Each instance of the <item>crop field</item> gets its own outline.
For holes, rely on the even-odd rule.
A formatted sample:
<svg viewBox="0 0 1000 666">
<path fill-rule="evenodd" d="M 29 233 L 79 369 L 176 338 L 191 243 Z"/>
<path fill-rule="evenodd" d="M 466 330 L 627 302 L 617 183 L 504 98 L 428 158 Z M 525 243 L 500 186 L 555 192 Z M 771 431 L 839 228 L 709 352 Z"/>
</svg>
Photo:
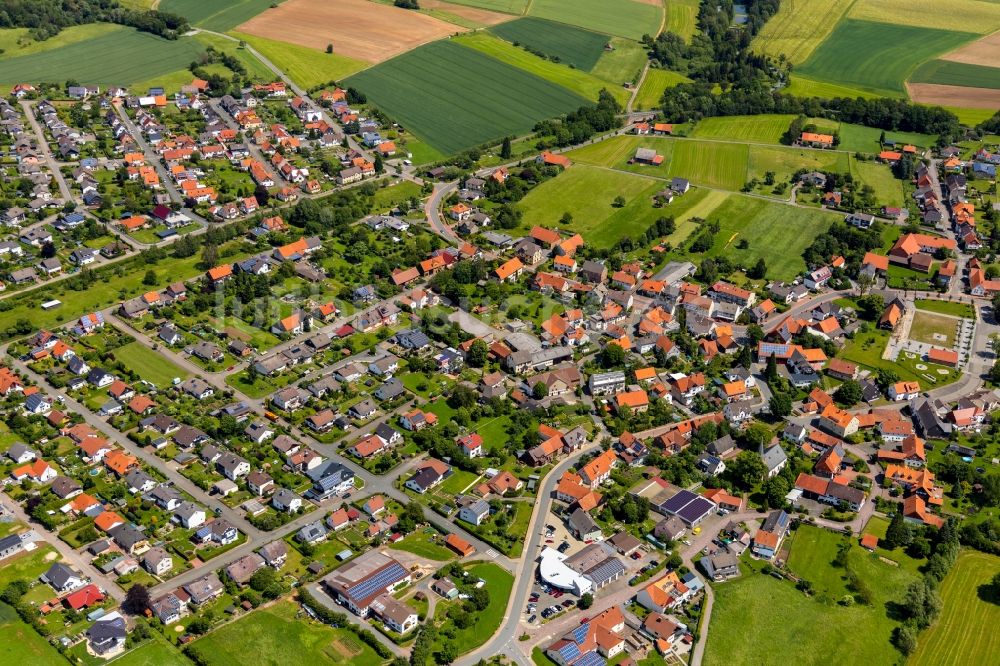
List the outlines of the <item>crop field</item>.
<svg viewBox="0 0 1000 666">
<path fill-rule="evenodd" d="M 973 38 L 970 34 L 946 30 L 846 19 L 839 23 L 831 34 L 796 71 L 809 78 L 898 95 L 904 91 L 903 83 L 918 64 L 948 51 Z"/>
<path fill-rule="evenodd" d="M 908 83 L 906 87 L 911 99 L 917 102 L 930 105 L 952 105 L 967 109 L 986 109 L 995 111 L 1000 108 L 1000 90 L 987 88 L 975 88 L 959 86 L 921 83 Z"/>
<path fill-rule="evenodd" d="M 311 48 L 234 31 L 233 35 L 246 42 L 288 75 L 296 83 L 305 88 L 310 88 L 327 82 L 344 78 L 367 67 L 368 63 L 335 53 L 327 54 L 325 50 Z"/>
<path fill-rule="evenodd" d="M 803 77 L 797 71 L 791 78 L 790 83 L 786 90 L 790 94 L 801 97 L 816 97 L 825 98 L 846 97 L 853 98 L 860 97 L 868 99 L 882 96 L 875 92 L 854 87 L 836 84 Z"/>
<path fill-rule="evenodd" d="M 102 35 L 122 30 L 120 26 L 107 23 L 93 23 L 77 26 L 73 26 L 63 29 L 56 35 L 46 40 L 36 41 L 30 37 L 28 29 L 24 28 L 10 28 L 0 29 L 0 49 L 2 49 L 2 59 L 7 59 L 55 49 L 79 42 L 94 39 Z"/>
<path fill-rule="evenodd" d="M 612 37 L 610 41 L 613 50 L 603 52 L 597 63 L 590 71 L 593 75 L 618 86 L 625 82 L 636 82 L 647 60 L 647 56 L 644 47 L 635 41 L 619 37 Z"/>
<path fill-rule="evenodd" d="M 771 115 L 737 116 L 725 116 L 705 118 L 699 121 L 689 135 L 698 138 L 723 138 L 750 142 L 773 143 L 777 144 L 796 116 L 792 115 L 769 114 Z"/>
<path fill-rule="evenodd" d="M 774 172 L 776 183 L 789 182 L 792 176 L 800 169 L 829 172 L 846 173 L 850 172 L 850 154 L 841 152 L 813 150 L 790 147 L 771 147 L 750 145 L 748 173 L 752 177 L 762 178 L 767 171 Z"/>
<path fill-rule="evenodd" d="M 268 0 L 161 0 L 157 8 L 163 11 L 178 14 L 187 18 L 192 25 L 218 32 L 225 32 L 263 12 L 282 0 Z"/>
<path fill-rule="evenodd" d="M 334 53 L 361 61 L 378 63 L 422 45 L 461 31 L 457 26 L 421 13 L 363 0 L 338 0 L 334 2 L 314 2 L 310 0 L 286 0 L 282 4 L 239 25 L 237 31 L 269 39 L 288 42 L 301 46 L 322 51 L 331 43 Z"/>
<path fill-rule="evenodd" d="M 1000 605 L 984 600 L 980 595 L 981 587 L 988 584 L 993 575 L 1000 572 L 1000 558 L 971 550 L 964 550 L 943 582 L 940 589 L 943 605 L 941 614 L 933 625 L 919 636 L 917 649 L 908 662 L 912 666 L 960 666 L 964 664 L 982 664 L 992 662 L 1000 651 L 1000 634 L 994 630 L 1000 620 Z"/>
<path fill-rule="evenodd" d="M 900 664 L 900 655 L 889 642 L 896 624 L 886 613 L 886 604 L 900 601 L 907 585 L 916 576 L 902 567 L 893 567 L 874 558 L 855 545 L 850 549 L 849 560 L 852 570 L 870 586 L 874 599 L 873 605 L 840 606 L 835 602 L 848 593 L 842 570 L 834 569 L 830 563 L 836 555 L 841 536 L 804 525 L 794 536 L 789 566 L 798 575 L 813 583 L 817 593 L 810 597 L 797 590 L 791 581 L 775 579 L 758 571 L 759 563 L 751 566 L 747 560 L 741 563 L 744 573 L 740 578 L 715 586 L 715 605 L 703 663 L 707 666 L 754 666 L 787 664 L 849 663 Z M 760 650 L 755 648 L 759 636 L 767 636 L 769 645 L 781 646 L 781 650 Z"/>
<path fill-rule="evenodd" d="M 943 3 L 936 0 L 864 0 L 853 4 L 847 18 L 880 22 L 899 25 L 919 27 L 932 26 L 936 29 L 979 34 L 985 34 L 1000 29 L 1000 4 L 989 0 L 949 0 Z"/>
<path fill-rule="evenodd" d="M 610 39 L 608 35 L 538 18 L 527 17 L 501 24 L 490 29 L 492 33 L 509 42 L 523 45 L 535 51 L 539 51 L 564 63 L 571 64 L 578 69 L 589 71 L 594 67 L 604 52 L 604 48 Z"/>
<path fill-rule="evenodd" d="M 838 149 L 851 152 L 878 153 L 880 149 L 879 144 L 879 139 L 881 135 L 881 130 L 861 125 L 842 123 L 839 127 L 840 142 Z M 936 136 L 907 132 L 886 131 L 886 139 L 905 144 L 912 144 L 919 147 L 926 148 L 933 146 L 936 140 Z"/>
<path fill-rule="evenodd" d="M 485 54 L 491 58 L 507 64 L 569 90 L 585 98 L 596 101 L 601 90 L 607 88 L 623 107 L 627 102 L 629 94 L 624 88 L 612 86 L 607 82 L 583 71 L 544 59 L 486 32 L 479 31 L 452 38 L 449 42 L 463 45 Z"/>
<path fill-rule="evenodd" d="M 950 61 L 976 65 L 995 66 L 1000 62 L 1000 31 L 983 37 L 943 56 L 941 59 Z"/>
<path fill-rule="evenodd" d="M 198 57 L 203 51 L 201 44 L 193 39 L 166 40 L 150 34 L 123 27 L 117 27 L 96 37 L 76 42 L 51 50 L 41 51 L 0 61 L 0 83 L 15 83 L 21 81 L 62 81 L 73 79 L 83 84 L 117 84 L 126 85 L 183 69 Z"/>
<path fill-rule="evenodd" d="M 674 148 L 669 167 L 669 175 L 683 177 L 696 184 L 731 190 L 738 190 L 744 185 L 747 179 L 749 148 L 746 144 L 731 144 L 715 142 L 678 141 Z"/>
<path fill-rule="evenodd" d="M 414 50 L 390 61 L 364 71 L 346 80 L 346 84 L 359 88 L 389 116 L 442 152 L 453 153 L 510 135 L 528 131 L 537 121 L 576 109 L 588 102 L 585 98 L 566 89 L 474 50 L 449 42 L 437 42 Z M 509 95 L 510 90 L 518 90 L 518 96 Z"/>
<path fill-rule="evenodd" d="M 909 80 L 914 83 L 926 83 L 970 87 L 994 89 L 1000 89 L 1000 68 L 945 60 L 931 60 L 921 65 L 914 71 Z"/>
<path fill-rule="evenodd" d="M 634 106 L 635 110 L 646 110 L 653 109 L 659 106 L 665 90 L 681 83 L 691 82 L 689 78 L 676 72 L 651 67 L 646 73 L 635 99 Z"/>
<path fill-rule="evenodd" d="M 668 0 L 665 30 L 672 32 L 680 36 L 689 44 L 697 28 L 697 17 L 699 6 L 698 0 Z"/>
<path fill-rule="evenodd" d="M 783 0 L 778 11 L 766 24 L 754 40 L 754 51 L 777 57 L 782 53 L 794 64 L 801 63 L 808 59 L 814 50 L 827 38 L 855 0 Z"/>
<path fill-rule="evenodd" d="M 512 14 L 519 15 L 523 14 L 530 0 L 450 0 L 452 3 Z"/>
<path fill-rule="evenodd" d="M 599 32 L 640 40 L 644 34 L 656 35 L 661 22 L 663 7 L 634 0 L 531 0 L 527 15 L 566 23 Z"/>
</svg>

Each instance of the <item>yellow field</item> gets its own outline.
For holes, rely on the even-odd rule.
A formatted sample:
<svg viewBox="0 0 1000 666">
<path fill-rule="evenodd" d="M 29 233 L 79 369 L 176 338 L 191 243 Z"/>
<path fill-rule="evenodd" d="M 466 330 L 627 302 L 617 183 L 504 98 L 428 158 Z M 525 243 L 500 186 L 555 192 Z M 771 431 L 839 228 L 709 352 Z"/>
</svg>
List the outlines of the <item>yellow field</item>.
<svg viewBox="0 0 1000 666">
<path fill-rule="evenodd" d="M 696 0 L 667 0 L 667 9 L 665 30 L 675 33 L 682 37 L 686 42 L 690 43 L 692 37 L 697 29 L 697 16 L 700 3 Z"/>
<path fill-rule="evenodd" d="M 809 79 L 793 73 L 790 84 L 784 91 L 790 94 L 802 97 L 819 97 L 824 98 L 847 97 L 854 98 L 858 97 L 867 98 L 875 98 L 881 96 L 875 93 L 836 84 Z"/>
<path fill-rule="evenodd" d="M 776 57 L 783 53 L 794 64 L 805 62 L 818 45 L 826 39 L 843 16 L 851 7 L 855 0 L 783 0 L 776 15 L 771 18 L 754 40 L 753 47 L 755 51 Z"/>
<path fill-rule="evenodd" d="M 858 0 L 847 14 L 849 18 L 911 26 L 980 34 L 985 34 L 1000 29 L 1000 3 L 977 0 L 948 0 L 944 3 L 940 0 Z"/>
</svg>

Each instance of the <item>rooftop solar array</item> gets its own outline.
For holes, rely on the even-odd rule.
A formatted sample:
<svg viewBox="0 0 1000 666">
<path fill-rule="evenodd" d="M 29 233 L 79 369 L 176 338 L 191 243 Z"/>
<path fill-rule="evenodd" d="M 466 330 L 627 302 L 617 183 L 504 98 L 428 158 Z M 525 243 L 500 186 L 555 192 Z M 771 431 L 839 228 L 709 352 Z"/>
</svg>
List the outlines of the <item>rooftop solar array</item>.
<svg viewBox="0 0 1000 666">
<path fill-rule="evenodd" d="M 562 647 L 559 651 L 565 663 L 570 663 L 580 655 L 580 653 L 577 643 L 569 642 Z"/>
<path fill-rule="evenodd" d="M 606 661 L 595 651 L 590 651 L 583 655 L 573 666 L 606 666 Z"/>
<path fill-rule="evenodd" d="M 789 345 L 781 343 L 761 342 L 759 348 L 759 350 L 767 356 L 774 354 L 778 356 L 784 355 L 787 352 Z"/>
<path fill-rule="evenodd" d="M 712 502 L 704 497 L 687 490 L 680 490 L 677 494 L 662 504 L 661 509 L 666 513 L 677 516 L 689 524 L 696 522 L 706 514 L 714 510 L 715 506 Z"/>
<path fill-rule="evenodd" d="M 391 565 L 372 576 L 347 589 L 348 595 L 354 599 L 365 599 L 376 593 L 385 591 L 388 587 L 402 579 L 406 578 L 407 574 L 406 570 L 397 562 L 393 562 Z"/>
</svg>

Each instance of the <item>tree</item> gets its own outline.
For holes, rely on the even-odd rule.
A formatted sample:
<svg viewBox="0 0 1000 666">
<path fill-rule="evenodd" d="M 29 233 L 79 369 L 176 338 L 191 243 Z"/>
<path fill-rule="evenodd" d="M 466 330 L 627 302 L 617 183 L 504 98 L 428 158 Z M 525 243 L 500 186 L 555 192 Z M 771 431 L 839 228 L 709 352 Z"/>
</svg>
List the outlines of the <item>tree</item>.
<svg viewBox="0 0 1000 666">
<path fill-rule="evenodd" d="M 762 256 L 751 269 L 747 272 L 747 276 L 752 279 L 763 279 L 766 275 L 767 270 L 766 263 Z"/>
<path fill-rule="evenodd" d="M 870 321 L 874 321 L 880 317 L 885 307 L 884 298 L 879 294 L 868 294 L 857 299 L 859 311 L 859 316 L 863 319 Z"/>
<path fill-rule="evenodd" d="M 904 518 L 901 511 L 896 511 L 893 515 L 888 526 L 885 538 L 881 540 L 884 547 L 891 550 L 900 547 L 904 547 L 910 543 L 912 539 L 912 535 L 909 527 L 905 522 Z"/>
<path fill-rule="evenodd" d="M 613 201 L 612 206 L 616 208 L 621 208 L 626 205 L 626 201 L 624 197 L 618 194 Z"/>
<path fill-rule="evenodd" d="M 766 467 L 758 454 L 751 451 L 741 451 L 732 462 L 729 468 L 732 478 L 743 488 L 748 490 L 763 479 L 767 472 Z"/>
<path fill-rule="evenodd" d="M 471 346 L 467 355 L 466 362 L 473 367 L 483 367 L 487 360 L 489 348 L 485 341 L 481 339 L 476 339 Z"/>
<path fill-rule="evenodd" d="M 249 584 L 252 589 L 259 592 L 267 599 L 274 599 L 280 596 L 284 591 L 284 586 L 279 575 L 276 570 L 271 567 L 263 567 L 254 573 L 249 580 Z"/>
<path fill-rule="evenodd" d="M 332 43 L 328 43 L 326 47 L 326 53 L 328 54 L 332 54 L 333 52 L 333 45 Z"/>
<path fill-rule="evenodd" d="M 855 405 L 862 401 L 863 397 L 862 389 L 859 383 L 854 380 L 847 380 L 839 386 L 833 396 L 837 403 L 843 406 L 848 407 Z"/>
<path fill-rule="evenodd" d="M 917 631 L 910 624 L 904 624 L 895 628 L 892 638 L 893 645 L 905 656 L 911 654 L 917 648 Z"/>
<path fill-rule="evenodd" d="M 615 344 L 609 344 L 605 346 L 600 355 L 601 363 L 604 368 L 612 368 L 624 365 L 626 358 L 625 350 L 619 345 Z"/>
<path fill-rule="evenodd" d="M 143 280 L 143 284 L 147 286 L 153 286 L 157 284 L 158 280 L 156 274 L 154 270 L 150 269 L 145 274 Z"/>
<path fill-rule="evenodd" d="M 142 615 L 149 608 L 150 600 L 150 596 L 147 586 L 137 583 L 131 586 L 127 591 L 125 599 L 122 603 L 122 608 L 127 613 L 133 615 Z"/>
<path fill-rule="evenodd" d="M 549 392 L 548 386 L 543 382 L 539 381 L 532 386 L 532 394 L 535 399 L 539 400 L 547 396 Z"/>
<path fill-rule="evenodd" d="M 468 594 L 470 595 L 469 602 L 475 611 L 480 611 L 484 610 L 489 606 L 490 600 L 489 591 L 484 587 L 479 588 L 475 588 Z"/>
<path fill-rule="evenodd" d="M 772 354 L 768 356 L 765 369 L 765 380 L 769 383 L 775 382 L 779 378 L 776 358 L 773 352 Z"/>
<path fill-rule="evenodd" d="M 374 165 L 376 173 L 384 173 L 385 169 L 383 160 L 380 154 L 376 153 L 374 160 Z"/>
<path fill-rule="evenodd" d="M 787 479 L 783 476 L 779 474 L 766 480 L 763 485 L 762 489 L 768 506 L 772 508 L 779 508 L 784 506 L 786 502 L 785 498 L 791 488 Z"/>
<path fill-rule="evenodd" d="M 512 155 L 512 151 L 511 140 L 509 136 L 503 138 L 500 151 L 500 157 L 504 159 L 510 159 Z"/>
<path fill-rule="evenodd" d="M 876 382 L 883 391 L 887 391 L 889 386 L 893 385 L 899 381 L 899 376 L 895 371 L 884 368 L 877 369 L 876 378 Z"/>
<path fill-rule="evenodd" d="M 216 266 L 218 259 L 218 248 L 215 244 L 206 243 L 203 248 L 202 253 L 201 262 L 203 267 L 210 268 Z"/>
<path fill-rule="evenodd" d="M 751 324 L 747 326 L 746 334 L 751 343 L 752 346 L 756 346 L 765 337 L 765 333 L 762 328 L 762 327 L 757 324 Z"/>
<path fill-rule="evenodd" d="M 587 610 L 592 606 L 593 602 L 593 597 L 592 593 L 588 592 L 582 595 L 579 600 L 577 605 L 579 609 L 583 610 Z"/>
<path fill-rule="evenodd" d="M 772 415 L 777 418 L 785 418 L 791 414 L 793 405 L 791 397 L 785 393 L 773 393 L 769 401 L 769 410 Z"/>
<path fill-rule="evenodd" d="M 403 533 L 408 533 L 413 531 L 417 525 L 424 521 L 424 516 L 422 510 L 417 502 L 408 502 L 400 513 L 398 525 L 399 531 Z"/>
</svg>

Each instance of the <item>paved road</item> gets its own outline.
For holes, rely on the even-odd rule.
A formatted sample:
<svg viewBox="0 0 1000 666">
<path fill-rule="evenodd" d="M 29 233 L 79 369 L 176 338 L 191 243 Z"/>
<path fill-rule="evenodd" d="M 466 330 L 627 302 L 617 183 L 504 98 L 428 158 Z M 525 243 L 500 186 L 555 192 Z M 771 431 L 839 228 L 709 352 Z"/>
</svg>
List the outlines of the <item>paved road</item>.
<svg viewBox="0 0 1000 666">
<path fill-rule="evenodd" d="M 115 111 L 143 153 L 147 164 L 154 167 L 158 173 L 161 185 L 167 192 L 173 202 L 182 203 L 184 200 L 175 186 L 172 178 L 161 162 L 160 155 L 155 152 L 146 140 L 145 136 L 133 122 L 123 105 L 119 103 L 114 105 Z"/>
<path fill-rule="evenodd" d="M 49 169 L 59 188 L 61 196 L 66 202 L 74 200 L 72 194 L 60 170 L 59 165 L 52 154 L 42 126 L 38 121 L 35 115 L 35 104 L 27 100 L 22 100 L 20 104 L 34 131 L 41 151 L 47 163 Z"/>
</svg>

